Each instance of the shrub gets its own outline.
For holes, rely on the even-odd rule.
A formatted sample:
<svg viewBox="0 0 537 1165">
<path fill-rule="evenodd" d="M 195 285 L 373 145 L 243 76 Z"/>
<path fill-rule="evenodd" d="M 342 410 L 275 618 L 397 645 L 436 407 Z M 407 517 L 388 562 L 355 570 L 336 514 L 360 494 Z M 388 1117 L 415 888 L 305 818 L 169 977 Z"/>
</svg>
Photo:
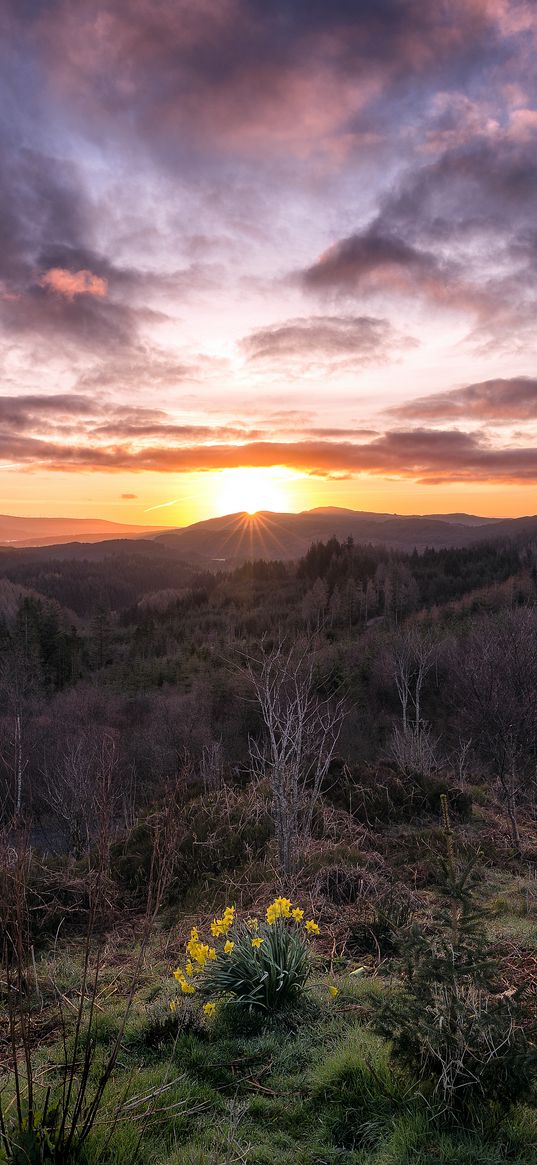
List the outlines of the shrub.
<svg viewBox="0 0 537 1165">
<path fill-rule="evenodd" d="M 185 1000 L 179 1010 L 175 994 L 164 998 L 157 999 L 147 1006 L 145 1013 L 140 1017 L 136 1016 L 127 1027 L 123 1042 L 125 1047 L 159 1051 L 165 1045 L 176 1041 L 181 1034 L 193 1034 L 200 1040 L 205 1033 L 200 1021 L 199 1012 Z"/>
<path fill-rule="evenodd" d="M 208 877 L 218 877 L 228 870 L 236 870 L 246 863 L 262 859 L 272 835 L 272 826 L 267 795 L 252 785 L 244 789 L 230 786 L 223 787 L 217 800 L 204 795 L 183 803 L 178 814 L 182 832 L 175 851 L 172 875 L 166 898 L 167 903 L 173 905 L 184 901 L 186 895 L 201 881 L 205 883 Z M 128 836 L 111 847 L 111 868 L 113 877 L 127 900 L 136 903 L 144 898 L 154 859 L 154 844 L 153 813 L 132 829 Z"/>
<path fill-rule="evenodd" d="M 472 813 L 472 798 L 469 791 L 458 788 L 449 775 L 434 773 L 426 775 L 413 771 L 404 775 L 388 764 L 380 763 L 374 766 L 355 765 L 351 768 L 334 763 L 330 772 L 330 783 L 325 790 L 325 796 L 333 804 L 350 812 L 355 819 L 367 826 L 408 822 L 413 822 L 420 817 L 427 817 L 439 814 L 442 795 L 448 794 L 452 813 L 462 820 L 469 820 Z"/>
<path fill-rule="evenodd" d="M 407 975 L 405 988 L 382 1001 L 377 1009 L 375 1027 L 392 1041 L 394 1053 L 398 1060 L 432 1083 L 434 1096 L 445 1114 L 464 1123 L 475 1118 L 484 1102 L 493 1102 L 502 1110 L 531 1093 L 537 1054 L 529 1044 L 530 1031 L 524 1028 L 525 1015 L 518 992 L 501 992 L 496 968 L 486 937 L 482 913 L 474 902 L 472 878 L 474 860 L 459 870 L 455 856 L 446 800 L 443 805 L 447 860 L 442 863 L 445 880 L 445 904 L 437 911 L 430 929 L 416 924 L 410 925 L 402 943 Z"/>
<path fill-rule="evenodd" d="M 379 958 L 391 957 L 399 953 L 401 932 L 410 924 L 412 916 L 412 903 L 408 895 L 401 888 L 397 893 L 390 887 L 371 904 L 363 917 L 351 927 L 347 946 L 351 952 L 371 954 Z"/>
<path fill-rule="evenodd" d="M 217 1000 L 231 1001 L 242 1008 L 263 1013 L 271 1013 L 298 999 L 305 987 L 311 968 L 309 939 L 320 931 L 314 920 L 303 921 L 304 911 L 292 905 L 289 899 L 280 897 L 268 906 L 264 921 L 252 918 L 240 922 L 236 917 L 234 907 L 227 907 L 222 917 L 213 919 L 210 929 L 217 946 L 201 942 L 197 928 L 193 928 L 186 946 L 186 966 L 177 968 L 174 974 L 184 995 L 197 993 L 205 1000 L 204 1010 L 211 1015 Z"/>
</svg>

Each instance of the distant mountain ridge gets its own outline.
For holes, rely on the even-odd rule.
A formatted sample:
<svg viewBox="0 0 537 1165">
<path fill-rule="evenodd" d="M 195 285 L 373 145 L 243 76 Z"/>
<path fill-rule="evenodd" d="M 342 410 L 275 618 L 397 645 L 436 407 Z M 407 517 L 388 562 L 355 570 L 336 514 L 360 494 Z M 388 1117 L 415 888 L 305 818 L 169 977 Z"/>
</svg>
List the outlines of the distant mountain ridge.
<svg viewBox="0 0 537 1165">
<path fill-rule="evenodd" d="M 263 511 L 253 515 L 243 512 L 215 517 L 180 528 L 142 528 L 118 525 L 101 520 L 71 519 L 73 524 L 83 524 L 82 529 L 65 535 L 43 532 L 41 538 L 17 540 L 13 537 L 14 523 L 26 520 L 0 518 L 0 548 L 4 554 L 22 553 L 24 549 L 33 556 L 98 560 L 107 557 L 124 557 L 134 552 L 147 558 L 156 553 L 202 568 L 214 569 L 235 565 L 249 559 L 277 559 L 292 561 L 304 555 L 312 543 L 335 537 L 342 541 L 350 537 L 357 543 L 380 545 L 403 552 L 466 547 L 480 541 L 522 537 L 537 538 L 537 516 L 503 519 L 461 513 L 424 515 L 406 515 L 361 511 L 336 507 L 318 507 L 297 513 Z M 10 539 L 2 540 L 6 521 L 11 522 Z M 60 519 L 34 519 L 39 522 L 60 522 Z"/>
<path fill-rule="evenodd" d="M 357 542 L 382 545 L 402 551 L 423 550 L 430 548 L 461 547 L 494 537 L 509 537 L 521 534 L 537 537 L 537 516 L 512 519 L 483 518 L 467 514 L 408 516 L 319 507 L 313 510 L 296 513 L 259 512 L 253 516 L 243 512 L 210 519 L 154 536 L 154 541 L 180 552 L 183 559 L 212 566 L 255 558 L 292 560 L 302 556 L 313 542 L 336 537 L 342 540 L 351 537 Z"/>
<path fill-rule="evenodd" d="M 103 541 L 120 537 L 137 539 L 148 534 L 157 533 L 163 530 L 163 526 L 137 525 L 119 523 L 97 518 L 73 518 L 0 515 L 0 545 L 18 547 L 44 546 L 74 541 L 87 542 Z"/>
</svg>

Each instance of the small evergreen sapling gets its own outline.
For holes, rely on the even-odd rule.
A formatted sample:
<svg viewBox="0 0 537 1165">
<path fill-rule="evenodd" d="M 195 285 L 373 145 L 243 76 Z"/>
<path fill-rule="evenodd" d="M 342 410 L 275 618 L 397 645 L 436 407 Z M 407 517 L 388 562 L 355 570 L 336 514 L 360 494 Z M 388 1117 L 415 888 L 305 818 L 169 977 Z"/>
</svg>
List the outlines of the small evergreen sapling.
<svg viewBox="0 0 537 1165">
<path fill-rule="evenodd" d="M 401 947 L 405 971 L 404 989 L 376 1005 L 375 1029 L 391 1040 L 395 1057 L 432 1086 L 434 1099 L 447 1117 L 465 1122 L 476 1118 L 486 1102 L 494 1102 L 499 1109 L 507 1109 L 516 1100 L 525 1099 L 532 1089 L 537 1061 L 536 1041 L 517 990 L 502 991 L 497 966 L 486 937 L 483 912 L 475 900 L 475 867 L 478 855 L 462 865 L 457 859 L 446 797 L 441 798 L 446 855 L 441 860 L 444 885 L 444 901 L 433 916 L 431 928 L 413 922 L 402 937 Z"/>
</svg>

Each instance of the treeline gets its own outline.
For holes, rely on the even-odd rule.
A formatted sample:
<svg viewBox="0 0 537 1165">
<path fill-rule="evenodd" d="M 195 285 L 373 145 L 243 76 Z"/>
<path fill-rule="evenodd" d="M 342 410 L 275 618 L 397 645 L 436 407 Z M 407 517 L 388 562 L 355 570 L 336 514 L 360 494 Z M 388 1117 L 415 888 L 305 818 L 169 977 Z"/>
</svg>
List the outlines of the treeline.
<svg viewBox="0 0 537 1165">
<path fill-rule="evenodd" d="M 250 562 L 231 571 L 201 572 L 157 560 L 153 575 L 146 552 L 140 562 L 134 552 L 87 563 L 89 590 L 84 591 L 84 562 L 40 559 L 10 565 L 9 601 L 0 630 L 0 794 L 5 814 L 28 812 L 63 846 L 75 846 L 94 816 L 93 794 L 105 777 L 114 789 L 114 818 L 123 827 L 151 802 L 169 776 L 183 769 L 202 782 L 249 780 L 251 741 L 262 741 L 265 729 L 260 701 L 253 698 L 244 663 L 282 643 L 302 645 L 310 665 L 313 696 L 321 701 L 345 694 L 345 712 L 338 741 L 339 773 L 352 772 L 355 785 L 362 767 L 389 764 L 398 774 L 450 772 L 459 785 L 484 779 L 503 801 L 514 843 L 520 843 L 519 811 L 534 801 L 537 739 L 537 690 L 536 560 L 533 546 L 480 545 L 470 549 L 401 554 L 333 539 L 313 545 L 300 563 Z M 115 607 L 114 576 L 128 599 Z M 14 603 L 13 586 L 26 588 Z"/>
</svg>

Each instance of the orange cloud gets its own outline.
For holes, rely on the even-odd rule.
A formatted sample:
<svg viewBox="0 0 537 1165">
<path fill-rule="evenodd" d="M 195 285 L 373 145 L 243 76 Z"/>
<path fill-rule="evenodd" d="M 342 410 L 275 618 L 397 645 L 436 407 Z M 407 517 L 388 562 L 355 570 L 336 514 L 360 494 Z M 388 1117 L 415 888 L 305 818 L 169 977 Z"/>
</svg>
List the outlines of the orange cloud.
<svg viewBox="0 0 537 1165">
<path fill-rule="evenodd" d="M 54 267 L 43 273 L 38 281 L 40 285 L 60 295 L 69 300 L 73 300 L 75 296 L 85 294 L 92 295 L 98 298 L 105 298 L 108 291 L 108 285 L 107 280 L 96 275 L 86 269 L 82 269 L 76 272 L 72 272 L 64 268 Z"/>
<path fill-rule="evenodd" d="M 537 451 L 534 446 L 504 448 L 492 445 L 475 435 L 457 430 L 414 429 L 393 431 L 369 441 L 354 441 L 350 432 L 348 440 L 248 441 L 242 444 L 193 444 L 153 445 L 140 447 L 121 441 L 114 445 L 95 444 L 89 439 L 86 444 L 60 444 L 35 437 L 17 436 L 0 437 L 0 457 L 6 456 L 21 467 L 58 471 L 139 472 L 184 473 L 236 468 L 266 468 L 282 466 L 318 477 L 349 477 L 361 474 L 408 479 L 424 484 L 439 484 L 447 481 L 528 484 L 537 482 Z"/>
</svg>

